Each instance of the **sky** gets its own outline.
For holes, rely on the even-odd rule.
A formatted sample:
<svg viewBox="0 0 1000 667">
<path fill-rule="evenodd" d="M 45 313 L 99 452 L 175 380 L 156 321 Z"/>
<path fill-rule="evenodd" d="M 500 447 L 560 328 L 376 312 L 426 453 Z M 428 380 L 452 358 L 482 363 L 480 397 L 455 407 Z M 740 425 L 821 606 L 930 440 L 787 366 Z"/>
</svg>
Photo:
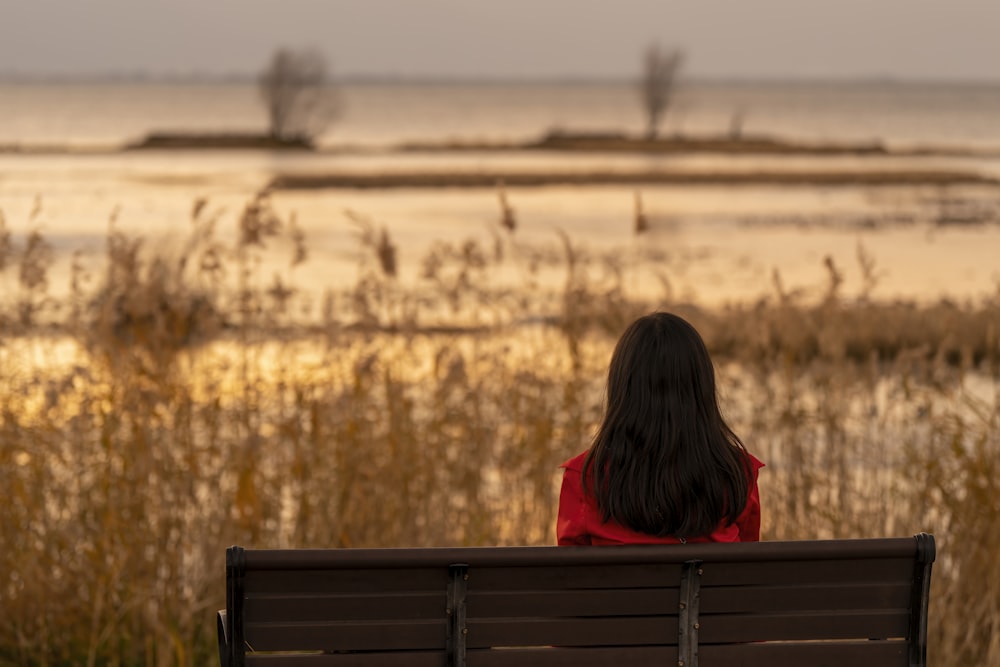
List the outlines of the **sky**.
<svg viewBox="0 0 1000 667">
<path fill-rule="evenodd" d="M 0 0 L 0 76 L 47 77 L 141 74 L 157 76 L 241 76 L 259 72 L 275 48 L 313 48 L 323 52 L 336 76 L 353 77 L 550 79 L 555 78 L 624 78 L 638 75 L 642 50 L 652 42 L 684 51 L 687 76 L 730 79 L 876 79 L 1000 82 L 1000 0 L 488 0 Z"/>
</svg>

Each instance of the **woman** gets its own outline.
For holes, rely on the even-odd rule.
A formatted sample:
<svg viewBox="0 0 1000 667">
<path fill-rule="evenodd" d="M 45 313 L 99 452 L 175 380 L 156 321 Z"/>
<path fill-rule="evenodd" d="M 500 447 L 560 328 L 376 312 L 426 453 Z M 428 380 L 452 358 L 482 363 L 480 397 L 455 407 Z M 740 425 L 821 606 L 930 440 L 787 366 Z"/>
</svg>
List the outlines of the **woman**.
<svg viewBox="0 0 1000 667">
<path fill-rule="evenodd" d="M 757 475 L 763 464 L 749 453 L 721 416 L 716 393 L 714 367 L 702 338 L 690 324 L 674 314 L 659 312 L 639 318 L 624 332 L 615 349 L 609 366 L 605 413 L 591 448 L 563 464 L 564 474 L 556 531 L 559 545 L 759 541 L 760 511 Z"/>
</svg>

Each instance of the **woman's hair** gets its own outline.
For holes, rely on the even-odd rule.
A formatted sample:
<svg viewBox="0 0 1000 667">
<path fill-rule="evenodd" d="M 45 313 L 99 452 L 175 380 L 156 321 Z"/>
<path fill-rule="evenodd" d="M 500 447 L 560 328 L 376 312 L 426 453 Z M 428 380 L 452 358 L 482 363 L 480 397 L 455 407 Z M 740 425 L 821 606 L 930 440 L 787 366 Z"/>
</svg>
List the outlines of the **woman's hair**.
<svg viewBox="0 0 1000 667">
<path fill-rule="evenodd" d="M 657 312 L 642 317 L 629 326 L 617 344 L 609 366 L 605 415 L 584 464 L 583 484 L 593 492 L 604 521 L 612 520 L 637 532 L 658 536 L 695 537 L 712 533 L 724 518 L 728 524 L 736 521 L 746 505 L 750 482 L 749 458 L 743 445 L 722 417 L 717 398 L 713 363 L 701 336 L 687 321 L 671 313 Z"/>
</svg>

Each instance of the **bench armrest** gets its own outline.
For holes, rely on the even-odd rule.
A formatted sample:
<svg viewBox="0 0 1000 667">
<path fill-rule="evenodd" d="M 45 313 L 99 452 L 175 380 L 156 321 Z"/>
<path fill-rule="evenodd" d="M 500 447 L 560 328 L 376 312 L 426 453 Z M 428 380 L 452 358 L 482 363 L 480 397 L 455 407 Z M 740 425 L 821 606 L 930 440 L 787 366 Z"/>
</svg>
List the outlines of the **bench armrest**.
<svg viewBox="0 0 1000 667">
<path fill-rule="evenodd" d="M 226 610 L 218 610 L 217 615 L 218 647 L 221 667 L 229 667 L 229 639 L 227 635 L 227 629 L 226 622 L 227 614 Z"/>
</svg>

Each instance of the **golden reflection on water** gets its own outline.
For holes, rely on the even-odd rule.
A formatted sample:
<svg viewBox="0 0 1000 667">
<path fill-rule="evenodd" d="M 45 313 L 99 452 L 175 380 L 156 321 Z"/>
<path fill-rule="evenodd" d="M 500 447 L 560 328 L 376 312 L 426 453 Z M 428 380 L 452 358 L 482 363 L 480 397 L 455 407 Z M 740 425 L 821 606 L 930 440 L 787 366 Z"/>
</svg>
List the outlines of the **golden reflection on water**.
<svg viewBox="0 0 1000 667">
<path fill-rule="evenodd" d="M 843 295 L 857 296 L 861 285 L 856 249 L 861 243 L 877 264 L 879 279 L 873 298 L 931 301 L 941 298 L 974 299 L 996 292 L 999 281 L 993 249 L 1000 247 L 999 203 L 994 186 L 913 186 L 859 187 L 671 185 L 510 188 L 505 190 L 518 226 L 512 236 L 502 230 L 497 188 L 474 188 L 277 191 L 271 197 L 276 209 L 286 219 L 294 215 L 308 242 L 309 259 L 290 273 L 291 249 L 274 240 L 258 270 L 265 280 L 275 273 L 294 276 L 296 286 L 317 295 L 354 284 L 359 272 L 358 230 L 346 213 L 362 216 L 387 233 L 399 249 L 400 282 L 409 286 L 418 280 L 425 257 L 435 244 L 474 241 L 488 249 L 509 235 L 511 242 L 506 262 L 493 268 L 489 279 L 525 289 L 533 280 L 545 288 L 561 285 L 567 270 L 559 233 L 565 233 L 582 252 L 619 262 L 629 274 L 626 286 L 641 296 L 659 295 L 716 306 L 735 301 L 750 302 L 773 293 L 772 276 L 778 270 L 788 290 L 821 291 L 826 279 L 826 256 L 844 273 Z M 189 230 L 192 202 L 205 198 L 207 214 L 218 215 L 217 234 L 231 241 L 239 211 L 274 174 L 298 169 L 283 162 L 290 158 L 225 154 L 111 154 L 88 156 L 0 156 L 5 175 L 0 187 L 7 227 L 17 238 L 37 227 L 56 249 L 49 290 L 56 296 L 68 290 L 70 257 L 75 251 L 95 275 L 99 275 L 111 216 L 116 229 L 143 237 L 151 250 L 179 244 Z M 533 154 L 528 158 L 490 156 L 486 162 L 528 160 L 516 169 L 548 169 L 552 159 L 583 168 L 604 163 L 604 157 L 549 158 Z M 742 157 L 696 157 L 665 160 L 673 168 L 713 171 L 740 165 Z M 782 158 L 783 169 L 827 168 L 831 160 L 848 168 L 879 168 L 892 164 L 865 165 L 862 158 L 825 157 L 821 160 Z M 408 156 L 324 158 L 352 170 L 370 161 L 374 170 L 406 168 Z M 649 224 L 647 233 L 635 237 L 635 198 L 640 193 Z M 441 168 L 475 168 L 477 156 L 444 155 Z M 644 157 L 620 157 L 621 169 L 642 168 Z M 432 155 L 408 158 L 424 166 Z M 30 219 L 40 202 L 41 216 Z"/>
</svg>

